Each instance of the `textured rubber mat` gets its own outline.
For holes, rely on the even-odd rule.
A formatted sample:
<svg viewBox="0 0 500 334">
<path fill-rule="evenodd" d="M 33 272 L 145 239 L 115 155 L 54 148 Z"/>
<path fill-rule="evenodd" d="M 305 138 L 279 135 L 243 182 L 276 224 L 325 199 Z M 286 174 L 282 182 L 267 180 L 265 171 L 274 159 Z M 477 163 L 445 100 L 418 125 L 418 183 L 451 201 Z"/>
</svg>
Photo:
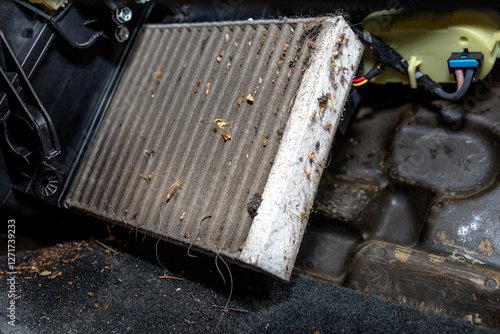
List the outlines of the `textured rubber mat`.
<svg viewBox="0 0 500 334">
<path fill-rule="evenodd" d="M 363 48 L 341 16 L 323 19 L 231 22 L 206 24 L 152 25 L 145 27 L 103 120 L 65 201 L 68 206 L 111 222 L 123 224 L 188 247 L 191 253 L 194 249 L 214 254 L 218 253 L 238 262 L 256 267 L 286 279 L 290 276 L 314 196 Z"/>
</svg>

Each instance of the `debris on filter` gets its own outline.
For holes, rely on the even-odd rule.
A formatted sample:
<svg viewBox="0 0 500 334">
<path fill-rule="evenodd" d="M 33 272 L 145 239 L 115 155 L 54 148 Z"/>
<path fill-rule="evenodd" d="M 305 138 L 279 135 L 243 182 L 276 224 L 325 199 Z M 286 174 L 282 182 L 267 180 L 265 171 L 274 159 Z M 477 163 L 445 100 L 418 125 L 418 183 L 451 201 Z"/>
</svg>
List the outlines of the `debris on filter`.
<svg viewBox="0 0 500 334">
<path fill-rule="evenodd" d="M 184 234 L 184 238 L 189 238 L 189 235 L 186 231 Z"/>
<path fill-rule="evenodd" d="M 267 136 L 263 142 L 263 147 L 266 147 L 268 142 L 268 138 Z"/>
<path fill-rule="evenodd" d="M 225 52 L 225 50 L 223 50 L 217 57 L 217 61 L 220 63 L 222 59 Z"/>
<path fill-rule="evenodd" d="M 240 105 L 241 105 L 242 100 L 247 89 L 245 88 L 241 95 L 241 96 L 238 100 L 237 102 L 239 106 Z"/>
<path fill-rule="evenodd" d="M 306 212 L 304 211 L 302 211 L 301 217 L 301 221 L 303 221 L 306 216 Z"/>
<path fill-rule="evenodd" d="M 172 187 L 171 191 L 167 194 L 166 199 L 167 203 L 171 198 L 175 193 L 177 189 L 179 193 L 181 189 L 181 185 L 177 180 L 172 186 Z"/>
<path fill-rule="evenodd" d="M 254 102 L 254 99 L 251 94 L 248 94 L 246 98 L 248 103 L 251 104 L 255 103 Z"/>
<path fill-rule="evenodd" d="M 224 139 L 226 141 L 231 139 L 231 135 L 230 135 L 232 127 L 234 123 L 234 120 L 232 120 L 231 125 L 228 130 L 226 134 L 223 134 L 221 131 L 220 134 Z"/>
<path fill-rule="evenodd" d="M 328 131 L 331 131 L 332 125 L 333 124 L 329 124 L 326 126 L 326 130 Z"/>
<path fill-rule="evenodd" d="M 186 214 L 186 211 L 184 211 L 179 218 L 181 221 L 183 220 Z"/>
<path fill-rule="evenodd" d="M 220 129 L 224 128 L 227 124 L 226 122 L 221 119 L 216 119 L 211 123 L 216 123 L 219 129 Z"/>
<path fill-rule="evenodd" d="M 152 88 L 151 91 L 151 95 L 153 99 L 155 96 L 155 92 Z"/>
<path fill-rule="evenodd" d="M 144 155 L 147 157 L 154 157 L 155 151 L 156 150 L 152 150 L 146 149 L 144 151 Z"/>
<path fill-rule="evenodd" d="M 242 251 L 244 248 L 246 241 L 242 241 L 244 242 L 239 246 L 239 250 Z"/>
<path fill-rule="evenodd" d="M 323 112 L 327 105 L 328 98 L 330 98 L 331 94 L 332 93 L 326 93 L 328 94 L 324 94 L 317 99 L 318 101 L 321 112 L 323 113 Z M 333 99 L 332 100 L 333 102 Z"/>
<path fill-rule="evenodd" d="M 200 86 L 202 82 L 202 80 L 198 80 L 197 83 L 198 86 Z"/>
<path fill-rule="evenodd" d="M 314 154 L 315 156 L 315 152 L 310 152 L 308 156 L 310 158 L 308 159 L 312 161 L 313 159 Z"/>
<path fill-rule="evenodd" d="M 339 37 L 337 43 L 339 48 L 342 44 L 345 36 L 345 33 L 344 33 Z"/>
<path fill-rule="evenodd" d="M 262 201 L 261 194 L 259 193 L 254 193 L 247 204 L 247 210 L 250 216 L 254 219 L 257 214 L 257 211 L 260 206 Z"/>
<path fill-rule="evenodd" d="M 263 45 L 268 31 L 266 29 L 263 33 L 263 36 L 261 40 L 261 46 Z"/>
<path fill-rule="evenodd" d="M 206 86 L 206 94 L 207 96 L 211 87 L 211 85 L 209 82 Z"/>
<path fill-rule="evenodd" d="M 158 83 L 160 83 L 160 82 L 162 78 L 163 73 L 162 71 L 158 71 L 154 73 L 154 74 L 156 78 Z"/>
</svg>

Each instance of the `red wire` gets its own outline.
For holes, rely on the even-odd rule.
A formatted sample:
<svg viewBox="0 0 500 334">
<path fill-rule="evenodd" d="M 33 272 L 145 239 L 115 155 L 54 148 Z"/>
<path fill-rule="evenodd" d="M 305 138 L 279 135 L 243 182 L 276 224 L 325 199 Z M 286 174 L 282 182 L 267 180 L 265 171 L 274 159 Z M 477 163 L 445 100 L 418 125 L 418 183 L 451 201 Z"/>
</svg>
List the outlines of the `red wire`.
<svg viewBox="0 0 500 334">
<path fill-rule="evenodd" d="M 364 77 L 358 78 L 353 79 L 353 83 L 356 83 L 361 82 L 367 79 L 363 76 Z M 376 67 L 380 69 L 382 65 L 381 61 L 380 63 L 379 61 L 377 64 L 376 62 Z"/>
</svg>

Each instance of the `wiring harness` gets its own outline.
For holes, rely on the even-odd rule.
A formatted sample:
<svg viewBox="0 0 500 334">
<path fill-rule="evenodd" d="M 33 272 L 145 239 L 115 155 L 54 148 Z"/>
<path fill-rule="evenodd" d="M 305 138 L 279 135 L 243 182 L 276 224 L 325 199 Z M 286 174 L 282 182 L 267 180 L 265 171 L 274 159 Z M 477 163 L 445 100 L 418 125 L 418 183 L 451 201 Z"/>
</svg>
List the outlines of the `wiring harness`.
<svg viewBox="0 0 500 334">
<path fill-rule="evenodd" d="M 453 53 L 448 60 L 449 73 L 453 73 L 457 82 L 457 90 L 452 93 L 445 92 L 440 85 L 434 81 L 428 75 L 422 74 L 418 69 L 415 73 L 418 85 L 425 88 L 428 91 L 444 99 L 457 100 L 461 98 L 466 92 L 472 82 L 477 81 L 479 70 L 483 57 L 482 53 L 472 53 L 466 52 L 462 53 Z M 353 25 L 352 29 L 365 44 L 372 50 L 373 54 L 378 60 L 377 64 L 362 78 L 357 78 L 353 80 L 353 86 L 359 86 L 365 84 L 374 77 L 383 72 L 384 65 L 389 66 L 408 77 L 408 62 L 396 51 L 376 36 Z"/>
</svg>

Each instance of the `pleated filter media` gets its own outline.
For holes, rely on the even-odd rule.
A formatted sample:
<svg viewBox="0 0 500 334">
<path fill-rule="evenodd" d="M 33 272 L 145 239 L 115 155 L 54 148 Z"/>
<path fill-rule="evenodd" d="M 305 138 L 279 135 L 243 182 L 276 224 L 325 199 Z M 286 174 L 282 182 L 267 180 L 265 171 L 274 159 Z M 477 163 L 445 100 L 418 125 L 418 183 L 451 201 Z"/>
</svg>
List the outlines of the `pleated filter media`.
<svg viewBox="0 0 500 334">
<path fill-rule="evenodd" d="M 111 102 L 65 200 L 67 206 L 110 222 L 124 225 L 168 241 L 210 254 L 219 254 L 239 264 L 262 270 L 284 279 L 290 277 L 315 195 L 355 72 L 363 51 L 362 45 L 341 16 L 313 19 L 229 22 L 189 24 L 145 25 Z"/>
</svg>

